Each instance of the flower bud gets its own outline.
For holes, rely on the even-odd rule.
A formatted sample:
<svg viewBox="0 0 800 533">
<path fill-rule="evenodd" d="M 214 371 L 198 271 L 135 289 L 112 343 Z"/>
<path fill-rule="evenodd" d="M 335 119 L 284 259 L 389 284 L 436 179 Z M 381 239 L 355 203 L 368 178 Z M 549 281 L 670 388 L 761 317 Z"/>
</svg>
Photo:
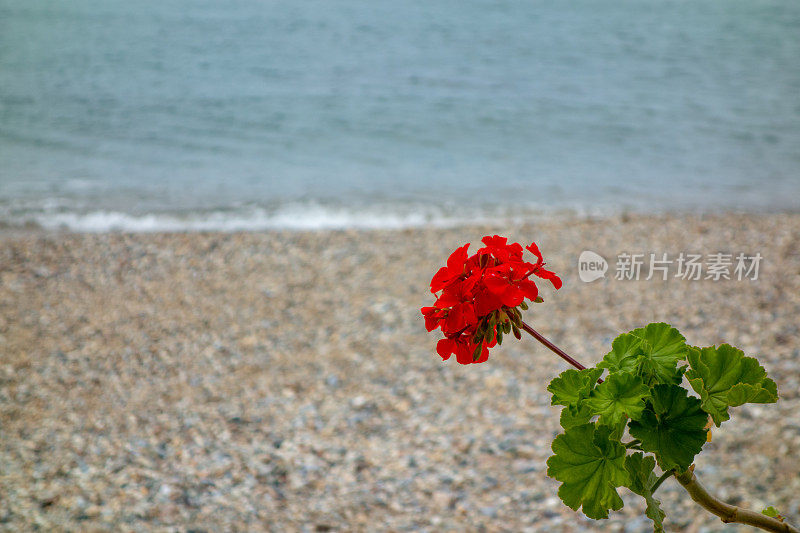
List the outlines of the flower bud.
<svg viewBox="0 0 800 533">
<path fill-rule="evenodd" d="M 478 360 L 480 357 L 482 349 L 482 344 L 478 344 L 475 349 L 473 353 L 473 362 Z"/>
</svg>

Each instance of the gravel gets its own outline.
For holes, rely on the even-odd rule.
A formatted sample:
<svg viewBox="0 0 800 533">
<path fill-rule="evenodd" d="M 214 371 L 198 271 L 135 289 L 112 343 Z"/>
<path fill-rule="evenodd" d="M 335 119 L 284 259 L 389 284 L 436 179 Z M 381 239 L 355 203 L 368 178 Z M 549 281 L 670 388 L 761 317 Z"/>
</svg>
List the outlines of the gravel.
<svg viewBox="0 0 800 533">
<path fill-rule="evenodd" d="M 667 215 L 600 218 L 558 217 L 508 226 L 365 231 L 157 234 L 86 234 L 17 232 L 0 235 L 0 524 L 3 530 L 356 531 L 649 531 L 640 498 L 622 489 L 626 507 L 607 521 L 593 522 L 563 506 L 556 496 L 558 484 L 545 476 L 549 445 L 559 429 L 557 408 L 550 407 L 545 384 L 567 366 L 531 338 L 494 348 L 486 364 L 463 366 L 435 354 L 436 333 L 426 333 L 418 308 L 432 302 L 427 283 L 455 246 L 498 231 L 526 244 L 536 239 L 550 267 L 565 278 L 561 291 L 540 285 L 546 302 L 527 312 L 526 320 L 569 353 L 591 365 L 603 357 L 615 335 L 655 320 L 673 323 L 695 345 L 729 342 L 758 357 L 779 386 L 779 403 L 738 407 L 697 459 L 697 476 L 712 492 L 731 502 L 758 510 L 771 504 L 796 524 L 800 522 L 800 325 L 800 214 Z M 620 252 L 761 252 L 759 280 L 613 280 L 614 260 Z M 659 490 L 670 531 L 737 531 L 695 506 L 673 480 Z M 600 253 L 612 262 L 607 278 L 586 284 L 578 280 L 577 256 L 584 248 Z"/>
</svg>

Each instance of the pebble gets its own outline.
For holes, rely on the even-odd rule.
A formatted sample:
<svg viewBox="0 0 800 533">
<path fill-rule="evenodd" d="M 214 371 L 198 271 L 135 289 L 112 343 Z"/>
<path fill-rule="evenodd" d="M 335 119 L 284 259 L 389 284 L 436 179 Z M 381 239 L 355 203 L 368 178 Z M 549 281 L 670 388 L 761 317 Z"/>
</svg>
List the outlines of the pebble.
<svg viewBox="0 0 800 533">
<path fill-rule="evenodd" d="M 83 530 L 466 531 L 649 531 L 641 498 L 621 489 L 626 506 L 607 521 L 593 522 L 565 507 L 557 497 L 558 483 L 545 476 L 552 438 L 559 433 L 558 410 L 550 407 L 546 385 L 567 365 L 529 338 L 494 348 L 487 364 L 463 366 L 435 355 L 436 333 L 426 333 L 418 308 L 432 303 L 428 281 L 457 245 L 499 232 L 526 244 L 536 239 L 550 267 L 564 277 L 564 287 L 557 293 L 541 282 L 545 303 L 528 311 L 525 318 L 551 340 L 588 365 L 600 361 L 616 335 L 652 321 L 673 322 L 694 345 L 730 342 L 758 358 L 777 382 L 781 398 L 777 404 L 738 407 L 698 458 L 696 474 L 708 489 L 750 508 L 773 504 L 789 521 L 800 524 L 800 351 L 796 318 L 800 313 L 800 214 L 723 215 L 630 215 L 625 223 L 616 218 L 556 217 L 509 226 L 367 231 L 159 234 L 82 234 L 31 232 L 0 234 L 0 530 Z M 758 281 L 579 281 L 576 269 L 577 256 L 587 248 L 611 259 L 620 252 L 760 252 L 764 258 Z M 719 521 L 692 503 L 676 483 L 667 481 L 659 491 L 670 531 L 720 531 Z"/>
</svg>

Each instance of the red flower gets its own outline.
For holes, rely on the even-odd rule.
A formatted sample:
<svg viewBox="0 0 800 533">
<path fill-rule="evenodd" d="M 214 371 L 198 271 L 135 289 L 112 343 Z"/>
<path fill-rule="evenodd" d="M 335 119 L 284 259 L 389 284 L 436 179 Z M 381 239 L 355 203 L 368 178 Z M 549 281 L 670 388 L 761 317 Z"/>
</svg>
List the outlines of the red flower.
<svg viewBox="0 0 800 533">
<path fill-rule="evenodd" d="M 535 242 L 525 248 L 536 257 L 537 263 L 526 262 L 523 257 L 524 251 L 519 243 L 508 243 L 506 238 L 496 235 L 483 237 L 482 241 L 485 246 L 472 255 L 468 256 L 469 243 L 455 250 L 448 259 L 447 265 L 439 269 L 431 281 L 431 291 L 434 295 L 439 294 L 433 306 L 421 308 L 427 331 L 440 328 L 445 337 L 437 345 L 437 352 L 445 361 L 455 352 L 457 361 L 462 364 L 477 363 L 488 360 L 488 349 L 501 342 L 503 333 L 513 332 L 519 338 L 519 329 L 521 322 L 521 309 L 528 309 L 525 300 L 538 301 L 538 287 L 529 277 L 533 275 L 550 281 L 557 290 L 562 286 L 560 278 L 552 272 L 544 268 L 544 260 Z"/>
<path fill-rule="evenodd" d="M 465 263 L 467 258 L 467 251 L 469 247 L 469 242 L 467 244 L 455 250 L 448 259 L 447 266 L 441 268 L 434 276 L 431 282 L 431 291 L 436 292 L 449 285 L 454 280 L 460 277 L 464 272 Z"/>
<path fill-rule="evenodd" d="M 562 281 L 557 275 L 550 271 L 543 268 L 544 262 L 543 257 L 534 241 L 533 243 L 525 248 L 530 251 L 538 258 L 537 262 L 534 266 L 533 274 L 540 278 L 546 279 L 550 280 L 556 289 L 560 289 L 562 285 Z"/>
<path fill-rule="evenodd" d="M 461 364 L 479 363 L 488 360 L 488 344 L 476 344 L 461 338 L 456 340 L 447 338 L 443 338 L 437 344 L 437 353 L 445 360 L 449 359 L 452 354 L 455 353 L 457 362 Z M 480 349 L 477 359 L 474 359 L 478 346 Z"/>
</svg>

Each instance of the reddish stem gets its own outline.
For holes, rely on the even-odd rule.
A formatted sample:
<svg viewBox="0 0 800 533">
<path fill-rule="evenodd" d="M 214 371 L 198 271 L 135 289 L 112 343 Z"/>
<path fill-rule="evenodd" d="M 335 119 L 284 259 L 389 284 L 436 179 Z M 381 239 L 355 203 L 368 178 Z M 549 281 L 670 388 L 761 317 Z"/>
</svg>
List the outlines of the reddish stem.
<svg viewBox="0 0 800 533">
<path fill-rule="evenodd" d="M 570 356 L 523 321 L 521 323 L 522 329 L 531 335 L 548 348 L 577 369 L 582 370 L 586 368 L 586 367 Z M 602 379 L 598 379 L 598 383 L 602 383 Z"/>
</svg>

